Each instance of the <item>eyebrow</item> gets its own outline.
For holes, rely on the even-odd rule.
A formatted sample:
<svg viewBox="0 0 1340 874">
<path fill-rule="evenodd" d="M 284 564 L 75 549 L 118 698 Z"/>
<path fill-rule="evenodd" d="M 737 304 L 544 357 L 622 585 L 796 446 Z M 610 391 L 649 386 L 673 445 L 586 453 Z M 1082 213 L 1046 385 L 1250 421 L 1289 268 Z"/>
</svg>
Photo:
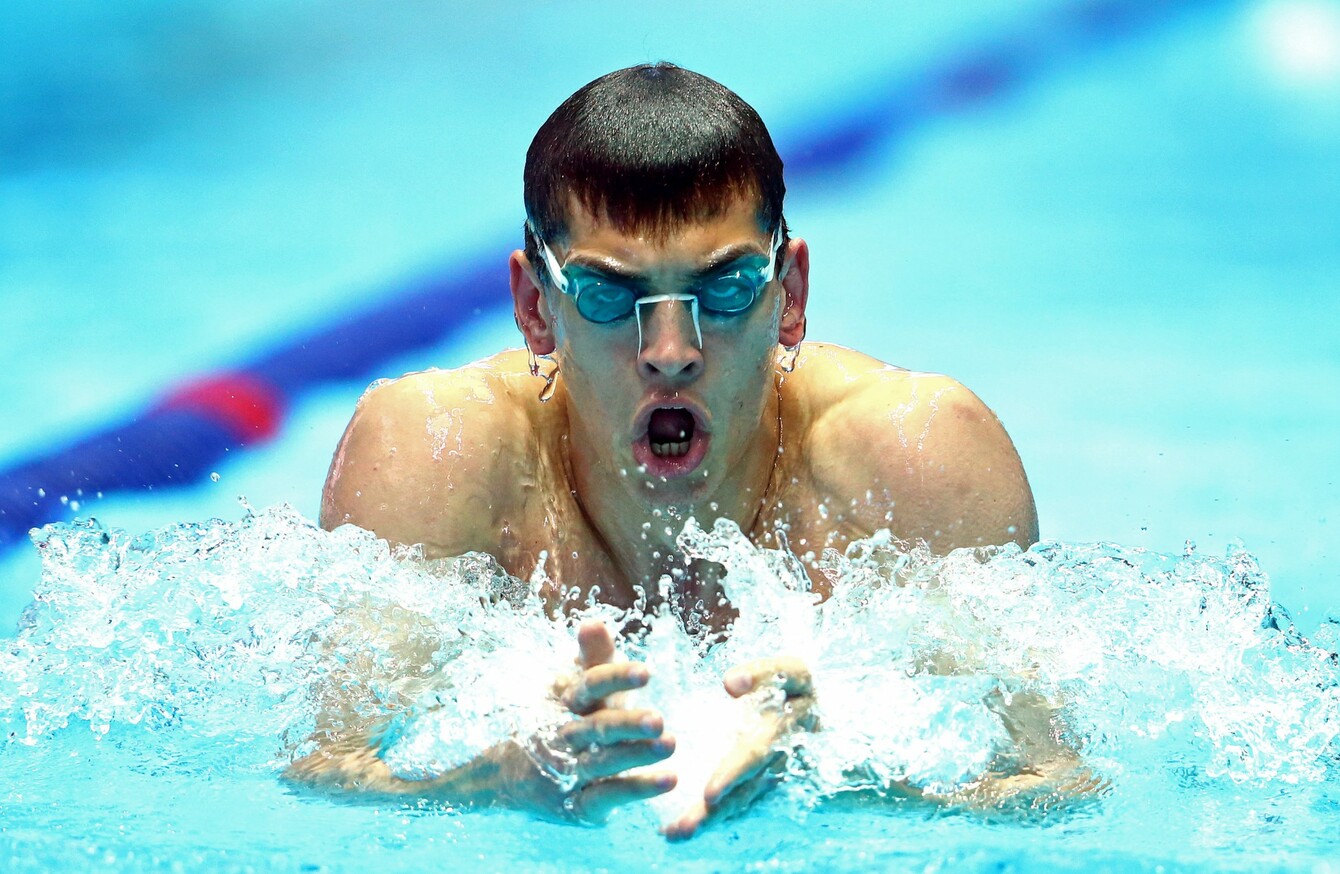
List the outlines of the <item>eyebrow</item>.
<svg viewBox="0 0 1340 874">
<path fill-rule="evenodd" d="M 588 271 L 599 273 L 644 287 L 648 285 L 645 275 L 632 271 L 617 259 L 609 256 L 594 256 L 577 253 L 570 256 L 564 264 L 579 267 Z M 703 279 L 746 257 L 767 257 L 767 253 L 759 251 L 755 244 L 741 242 L 730 245 L 712 254 L 704 265 L 691 274 L 693 279 Z"/>
</svg>

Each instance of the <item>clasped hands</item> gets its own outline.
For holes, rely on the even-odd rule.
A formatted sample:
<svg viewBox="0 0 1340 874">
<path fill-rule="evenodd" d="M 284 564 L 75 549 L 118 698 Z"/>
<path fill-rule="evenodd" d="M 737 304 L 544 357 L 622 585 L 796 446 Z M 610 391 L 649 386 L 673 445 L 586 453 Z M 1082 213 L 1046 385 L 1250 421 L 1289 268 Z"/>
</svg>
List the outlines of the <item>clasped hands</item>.
<svg viewBox="0 0 1340 874">
<path fill-rule="evenodd" d="M 638 662 L 616 662 L 614 642 L 605 624 L 588 620 L 578 630 L 579 655 L 577 671 L 555 684 L 555 696 L 574 718 L 558 727 L 545 742 L 564 767 L 561 778 L 532 756 L 531 786 L 548 784 L 542 793 L 529 793 L 542 811 L 565 819 L 589 823 L 603 821 L 617 806 L 659 795 L 674 789 L 678 777 L 668 770 L 627 772 L 665 760 L 675 751 L 675 738 L 665 731 L 662 715 L 652 710 L 623 708 L 620 694 L 647 685 L 649 670 Z M 772 690 L 756 719 L 714 771 L 703 792 L 681 815 L 662 826 L 662 833 L 672 841 L 690 838 L 709 821 L 739 813 L 775 784 L 786 754 L 778 746 L 793 729 L 810 729 L 813 692 L 809 670 L 796 658 L 773 658 L 753 661 L 733 668 L 722 679 L 727 693 L 738 699 L 756 691 Z"/>
</svg>

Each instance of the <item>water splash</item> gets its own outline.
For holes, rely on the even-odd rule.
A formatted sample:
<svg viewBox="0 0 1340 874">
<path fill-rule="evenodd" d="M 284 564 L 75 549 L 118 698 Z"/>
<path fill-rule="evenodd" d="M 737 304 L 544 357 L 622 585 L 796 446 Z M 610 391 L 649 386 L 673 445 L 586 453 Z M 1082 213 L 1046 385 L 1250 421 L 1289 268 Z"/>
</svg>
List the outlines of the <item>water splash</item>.
<svg viewBox="0 0 1340 874">
<path fill-rule="evenodd" d="M 1047 544 L 937 556 L 878 535 L 819 559 L 833 596 L 819 604 L 798 561 L 787 552 L 755 548 L 727 521 L 705 531 L 690 519 L 679 539 L 684 553 L 726 566 L 725 589 L 740 615 L 727 641 L 709 647 L 666 612 L 650 617 L 645 639 L 625 645 L 625 655 L 647 661 L 654 681 L 635 697 L 662 710 L 680 745 L 669 765 L 682 775 L 680 790 L 652 805 L 663 818 L 692 800 L 752 713 L 722 690 L 721 674 L 742 661 L 785 654 L 800 658 L 813 670 L 821 731 L 800 737 L 792 751 L 792 801 L 799 809 L 821 797 L 856 789 L 902 785 L 929 792 L 953 792 L 1021 754 L 1001 718 L 1000 701 L 1029 695 L 1057 703 L 1057 730 L 1116 788 L 1161 774 L 1178 786 L 1223 782 L 1276 786 L 1321 781 L 1333 770 L 1340 724 L 1336 622 L 1305 641 L 1269 597 L 1269 582 L 1249 553 L 1169 556 L 1106 544 Z M 55 743 L 82 724 L 99 736 L 133 731 L 197 769 L 280 769 L 321 735 L 374 734 L 391 766 L 406 776 L 424 776 L 467 758 L 498 739 L 551 727 L 560 714 L 546 696 L 555 675 L 572 669 L 576 621 L 586 615 L 618 622 L 617 611 L 595 605 L 564 619 L 546 616 L 538 595 L 543 569 L 529 582 L 511 578 L 487 555 L 426 562 L 414 549 L 395 549 L 352 526 L 324 532 L 284 506 L 233 521 L 180 525 L 137 537 L 88 522 L 47 526 L 36 537 L 44 572 L 17 634 L 0 652 L 0 725 L 11 746 Z"/>
</svg>

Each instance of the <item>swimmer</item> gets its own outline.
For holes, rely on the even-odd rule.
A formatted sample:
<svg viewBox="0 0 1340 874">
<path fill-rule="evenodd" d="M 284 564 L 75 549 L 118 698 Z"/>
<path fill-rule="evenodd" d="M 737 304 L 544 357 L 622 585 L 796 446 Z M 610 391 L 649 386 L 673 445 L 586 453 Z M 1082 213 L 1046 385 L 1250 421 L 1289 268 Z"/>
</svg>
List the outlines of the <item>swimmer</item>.
<svg viewBox="0 0 1340 874">
<path fill-rule="evenodd" d="M 321 521 L 327 529 L 351 522 L 397 544 L 421 544 L 429 558 L 485 551 L 522 580 L 542 564 L 551 608 L 567 590 L 628 610 L 666 574 L 673 580 L 672 606 L 688 627 L 717 638 L 728 633 L 734 613 L 722 594 L 719 566 L 704 561 L 686 566 L 674 542 L 685 520 L 731 519 L 760 546 L 791 550 L 806 562 L 815 592 L 825 597 L 831 587 L 812 557 L 886 528 L 904 542 L 923 541 L 936 551 L 1036 542 L 1038 526 L 1032 494 L 1018 455 L 997 418 L 973 393 L 950 377 L 907 371 L 846 348 L 805 340 L 811 254 L 805 241 L 791 234 L 783 213 L 783 166 L 761 119 L 740 97 L 711 79 L 664 62 L 611 72 L 575 92 L 540 127 L 526 158 L 524 244 L 507 262 L 515 314 L 527 351 L 505 351 L 456 370 L 420 372 L 381 384 L 364 395 L 337 449 L 324 490 Z M 575 783 L 556 780 L 523 749 L 525 739 L 505 742 L 435 780 L 396 779 L 363 739 L 332 742 L 293 765 L 291 777 L 317 785 L 441 798 L 462 805 L 505 805 L 563 819 L 598 821 L 619 805 L 664 793 L 675 785 L 676 775 L 647 767 L 668 758 L 675 744 L 659 713 L 622 708 L 619 695 L 649 682 L 645 665 L 615 660 L 615 640 L 606 626 L 588 622 L 579 629 L 578 669 L 554 688 L 571 719 L 558 734 L 578 763 Z M 689 837 L 711 820 L 742 810 L 770 785 L 781 737 L 813 728 L 806 712 L 816 694 L 807 666 L 780 652 L 776 658 L 739 666 L 722 677 L 726 692 L 737 698 L 769 683 L 780 686 L 787 703 L 721 763 L 700 799 L 664 828 L 670 838 Z M 1020 737 L 1050 736 L 1046 706 L 1005 720 Z M 1039 780 L 1037 768 L 980 787 L 984 795 L 1009 792 L 1007 780 Z M 885 285 L 879 253 L 872 253 L 865 279 Z M 1066 757 L 1059 744 L 1038 743 L 1040 761 Z"/>
</svg>

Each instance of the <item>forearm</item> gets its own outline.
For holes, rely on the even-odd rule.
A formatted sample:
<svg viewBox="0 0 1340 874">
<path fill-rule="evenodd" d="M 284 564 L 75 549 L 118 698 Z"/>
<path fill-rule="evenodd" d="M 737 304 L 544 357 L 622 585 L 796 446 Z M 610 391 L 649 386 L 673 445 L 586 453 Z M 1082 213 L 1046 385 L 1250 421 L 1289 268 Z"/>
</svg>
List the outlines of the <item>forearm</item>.
<svg viewBox="0 0 1340 874">
<path fill-rule="evenodd" d="M 365 735 L 357 735 L 322 747 L 291 764 L 283 776 L 291 782 L 319 789 L 373 796 L 426 798 L 461 807 L 528 806 L 527 793 L 520 791 L 523 781 L 519 772 L 518 756 L 524 759 L 526 755 L 514 741 L 504 741 L 489 748 L 468 762 L 430 779 L 419 780 L 405 779 L 396 775 L 381 757 L 377 748 Z"/>
<path fill-rule="evenodd" d="M 898 781 L 885 787 L 891 795 L 921 799 L 950 806 L 979 810 L 998 809 L 1047 802 L 1066 802 L 1098 794 L 1106 783 L 1088 767 L 1079 751 L 1067 739 L 1070 733 L 1063 724 L 1058 706 L 1037 694 L 1017 693 L 1007 702 L 998 694 L 989 695 L 984 702 L 1000 719 L 1010 741 L 979 775 L 947 788 L 919 786 L 907 781 Z"/>
</svg>

